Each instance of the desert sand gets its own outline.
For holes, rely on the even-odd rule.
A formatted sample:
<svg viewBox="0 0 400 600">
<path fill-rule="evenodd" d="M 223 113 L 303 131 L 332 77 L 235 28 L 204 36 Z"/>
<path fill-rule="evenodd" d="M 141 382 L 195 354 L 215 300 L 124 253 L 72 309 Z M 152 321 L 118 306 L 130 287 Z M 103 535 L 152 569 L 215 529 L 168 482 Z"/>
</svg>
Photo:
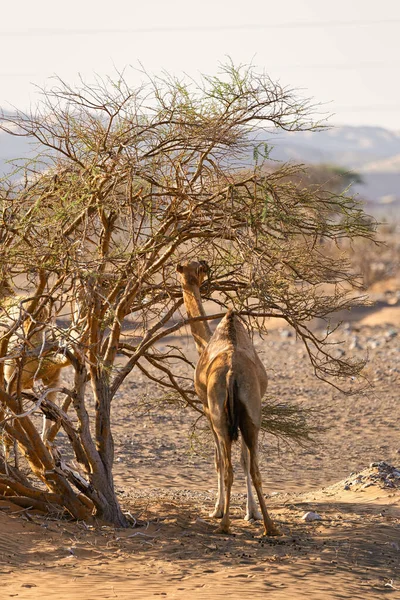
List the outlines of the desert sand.
<svg viewBox="0 0 400 600">
<path fill-rule="evenodd" d="M 338 338 L 342 352 L 368 356 L 367 373 L 372 387 L 359 394 L 347 397 L 314 377 L 303 346 L 281 323 L 275 324 L 267 338 L 256 343 L 270 378 L 269 394 L 284 401 L 291 399 L 306 407 L 314 407 L 325 430 L 310 448 L 289 447 L 264 434 L 262 438 L 260 459 L 267 505 L 283 534 L 280 538 L 262 538 L 262 524 L 244 521 L 245 495 L 244 481 L 236 451 L 232 514 L 232 536 L 215 534 L 216 522 L 207 515 L 213 507 L 216 484 L 212 444 L 206 432 L 191 435 L 195 415 L 190 411 L 160 404 L 158 390 L 134 373 L 115 401 L 114 426 L 116 449 L 115 481 L 121 504 L 137 520 L 136 526 L 124 531 L 95 521 L 88 523 L 61 520 L 0 502 L 0 547 L 1 599 L 91 600 L 107 598 L 136 599 L 163 597 L 170 599 L 206 598 L 339 599 L 400 598 L 400 471 L 393 468 L 400 465 L 399 404 L 400 363 L 400 309 L 394 305 L 351 318 Z M 185 330 L 179 340 L 188 357 L 195 359 L 194 343 Z M 311 521 L 302 519 L 307 512 L 315 512 L 321 518 Z"/>
</svg>

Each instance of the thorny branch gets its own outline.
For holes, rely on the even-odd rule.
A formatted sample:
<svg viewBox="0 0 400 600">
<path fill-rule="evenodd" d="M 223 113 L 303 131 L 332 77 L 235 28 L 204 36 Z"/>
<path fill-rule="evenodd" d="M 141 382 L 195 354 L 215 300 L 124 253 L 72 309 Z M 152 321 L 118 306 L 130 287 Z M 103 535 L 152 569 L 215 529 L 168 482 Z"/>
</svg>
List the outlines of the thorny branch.
<svg viewBox="0 0 400 600">
<path fill-rule="evenodd" d="M 321 128 L 310 119 L 310 104 L 251 67 L 236 68 L 229 62 L 218 77 L 204 77 L 200 83 L 179 81 L 172 77 L 150 78 L 138 89 L 131 89 L 120 74 L 117 81 L 97 78 L 94 84 L 73 88 L 60 79 L 51 90 L 44 90 L 42 104 L 33 112 L 1 116 L 0 129 L 14 135 L 28 136 L 38 144 L 39 156 L 17 167 L 14 176 L 0 181 L 0 381 L 6 380 L 10 364 L 14 372 L 0 389 L 0 419 L 7 448 L 15 439 L 35 478 L 47 487 L 43 497 L 13 484 L 15 494 L 62 506 L 78 519 L 94 509 L 98 516 L 120 526 L 128 524 L 115 497 L 112 475 L 114 449 L 111 422 L 114 397 L 134 368 L 182 399 L 184 405 L 202 413 L 188 384 L 191 369 L 175 335 L 190 321 L 179 313 L 183 302 L 175 270 L 177 262 L 200 258 L 210 264 L 210 273 L 200 292 L 215 305 L 207 319 L 219 319 L 230 306 L 243 316 L 252 332 L 266 334 L 270 318 L 283 317 L 302 340 L 317 375 L 341 387 L 360 374 L 364 363 L 336 357 L 329 342 L 331 314 L 366 301 L 357 294 L 363 283 L 352 268 L 348 251 L 355 239 L 374 239 L 374 226 L 353 197 L 340 190 L 302 184 L 303 167 L 288 164 L 273 168 L 265 164 L 271 127 L 292 130 Z M 58 373 L 67 363 L 72 367 L 74 380 L 71 390 L 61 389 L 65 399 L 61 409 L 53 400 L 61 385 L 51 385 L 50 373 Z M 62 457 L 55 435 L 61 426 L 66 433 L 79 467 L 70 467 Z M 35 414 L 41 410 L 52 423 L 46 444 L 40 437 Z M 17 483 L 19 473 L 5 454 L 0 472 Z M 318 336 L 310 326 L 315 317 L 327 321 L 326 333 Z M 95 428 L 88 405 L 88 389 L 95 399 Z M 33 401 L 25 393 L 42 385 L 45 390 Z"/>
</svg>

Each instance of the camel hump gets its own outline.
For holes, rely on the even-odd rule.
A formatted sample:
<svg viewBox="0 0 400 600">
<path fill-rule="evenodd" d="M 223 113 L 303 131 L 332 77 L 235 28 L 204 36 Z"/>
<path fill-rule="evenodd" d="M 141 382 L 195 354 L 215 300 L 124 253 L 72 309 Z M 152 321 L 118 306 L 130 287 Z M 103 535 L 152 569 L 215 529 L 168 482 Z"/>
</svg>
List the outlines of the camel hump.
<svg viewBox="0 0 400 600">
<path fill-rule="evenodd" d="M 234 346 L 235 345 L 237 344 L 237 337 L 235 313 L 233 309 L 229 309 L 229 310 L 225 316 L 226 325 L 227 329 L 227 336 Z"/>
<path fill-rule="evenodd" d="M 237 341 L 237 330 L 238 320 L 235 312 L 230 308 L 221 321 L 218 325 L 210 342 L 215 344 L 215 342 L 220 343 L 223 341 L 236 347 Z"/>
<path fill-rule="evenodd" d="M 222 342 L 233 347 L 235 349 L 247 353 L 249 358 L 251 358 L 253 362 L 257 362 L 255 357 L 256 353 L 252 341 L 247 331 L 245 326 L 237 314 L 233 309 L 229 309 L 217 327 L 212 338 L 209 343 L 209 345 L 217 344 L 222 345 Z"/>
</svg>

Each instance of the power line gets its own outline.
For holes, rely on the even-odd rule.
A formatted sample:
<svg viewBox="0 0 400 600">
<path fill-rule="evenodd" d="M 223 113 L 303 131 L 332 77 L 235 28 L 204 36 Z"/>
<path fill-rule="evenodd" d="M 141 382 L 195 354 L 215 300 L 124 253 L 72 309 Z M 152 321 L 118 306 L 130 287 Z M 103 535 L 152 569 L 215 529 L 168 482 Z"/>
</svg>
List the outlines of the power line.
<svg viewBox="0 0 400 600">
<path fill-rule="evenodd" d="M 268 65 L 267 69 L 275 70 L 282 69 L 292 69 L 299 70 L 304 69 L 317 70 L 321 69 L 326 70 L 350 70 L 355 69 L 396 68 L 400 66 L 400 61 L 386 61 L 367 61 L 355 63 L 327 64 L 319 63 L 321 64 L 298 64 L 288 65 L 276 64 Z M 14 73 L 0 72 L 0 77 L 38 77 L 46 75 L 40 72 L 20 73 Z"/>
<path fill-rule="evenodd" d="M 395 111 L 399 112 L 400 108 L 400 102 L 396 105 L 374 105 L 352 106 L 332 106 L 331 109 L 336 112 L 338 111 L 345 112 L 358 112 L 362 111 L 366 112 L 372 110 L 376 110 Z"/>
<path fill-rule="evenodd" d="M 390 25 L 400 24 L 400 19 L 380 19 L 376 20 L 354 20 L 332 21 L 311 21 L 265 24 L 218 25 L 163 26 L 134 28 L 124 29 L 119 28 L 115 29 L 74 29 L 52 28 L 32 28 L 24 30 L 1 30 L 0 35 L 10 37 L 33 36 L 60 36 L 77 35 L 126 34 L 159 33 L 214 32 L 246 30 L 281 29 L 331 28 Z"/>
</svg>

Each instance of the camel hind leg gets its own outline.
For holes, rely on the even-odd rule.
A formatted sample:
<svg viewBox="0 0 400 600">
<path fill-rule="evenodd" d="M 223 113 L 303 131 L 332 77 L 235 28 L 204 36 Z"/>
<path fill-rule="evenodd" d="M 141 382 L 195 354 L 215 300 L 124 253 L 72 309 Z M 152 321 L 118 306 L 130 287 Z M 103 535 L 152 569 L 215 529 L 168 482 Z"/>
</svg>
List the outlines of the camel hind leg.
<svg viewBox="0 0 400 600">
<path fill-rule="evenodd" d="M 250 454 L 250 472 L 260 505 L 264 524 L 264 535 L 270 535 L 272 536 L 281 535 L 280 531 L 269 516 L 263 494 L 262 487 L 261 477 L 258 464 L 257 449 L 253 447 L 254 448 L 249 448 Z"/>
<path fill-rule="evenodd" d="M 224 495 L 225 491 L 224 474 L 223 459 L 220 445 L 218 437 L 210 420 L 210 427 L 214 437 L 215 445 L 215 466 L 217 474 L 218 484 L 218 489 L 216 502 L 214 510 L 208 515 L 213 518 L 222 518 L 224 514 Z"/>
<path fill-rule="evenodd" d="M 218 533 L 230 533 L 230 523 L 229 514 L 231 490 L 233 481 L 233 470 L 231 458 L 231 447 L 232 443 L 228 436 L 219 436 L 219 442 L 222 453 L 222 464 L 223 468 L 225 492 L 224 497 L 224 503 L 223 516 L 220 525 L 217 530 Z"/>
<path fill-rule="evenodd" d="M 241 464 L 245 475 L 247 491 L 247 500 L 245 520 L 251 521 L 256 520 L 261 520 L 263 517 L 259 510 L 253 493 L 252 484 L 252 480 L 250 472 L 250 456 L 249 451 L 245 443 L 242 434 L 241 443 Z"/>
<path fill-rule="evenodd" d="M 262 514 L 264 525 L 264 535 L 276 536 L 281 534 L 279 530 L 272 520 L 268 513 L 262 489 L 262 482 L 258 462 L 258 429 L 247 415 L 241 422 L 241 432 L 249 452 L 250 470 L 250 474 L 256 491 Z"/>
</svg>

